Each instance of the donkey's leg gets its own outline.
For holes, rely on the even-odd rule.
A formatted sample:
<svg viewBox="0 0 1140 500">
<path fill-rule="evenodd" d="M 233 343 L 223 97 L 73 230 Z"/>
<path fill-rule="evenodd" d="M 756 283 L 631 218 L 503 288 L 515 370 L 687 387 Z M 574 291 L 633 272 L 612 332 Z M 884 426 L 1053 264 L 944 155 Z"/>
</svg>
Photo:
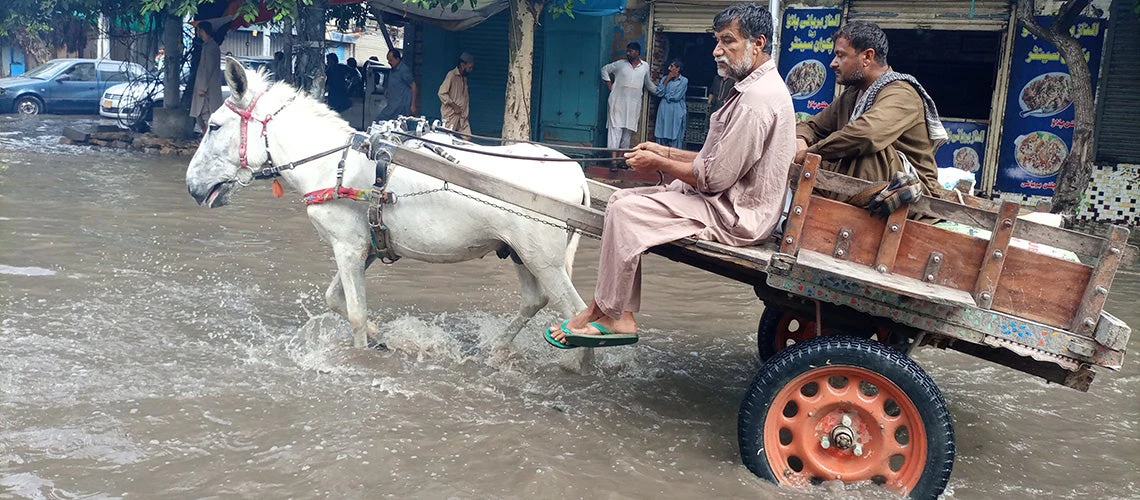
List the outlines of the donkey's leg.
<svg viewBox="0 0 1140 500">
<path fill-rule="evenodd" d="M 333 245 L 335 259 L 338 266 L 337 276 L 340 278 L 342 294 L 331 293 L 334 302 L 340 302 L 336 298 L 343 297 L 346 317 L 352 327 L 354 348 L 367 348 L 369 336 L 375 338 L 378 333 L 378 328 L 374 325 L 370 324 L 367 318 L 367 310 L 364 273 L 367 261 L 367 249 L 347 244 Z M 336 285 L 330 285 L 330 292 L 335 292 Z M 329 307 L 334 307 L 331 302 Z"/>
<path fill-rule="evenodd" d="M 326 303 L 331 310 L 341 316 L 347 321 L 348 319 L 347 307 L 342 280 L 341 279 L 341 273 L 338 269 L 325 293 L 325 297 Z"/>
<path fill-rule="evenodd" d="M 585 309 L 586 305 L 578 293 L 565 269 L 564 262 L 559 259 L 540 264 L 532 264 L 536 261 L 527 261 L 524 256 L 524 262 L 533 263 L 527 266 L 529 271 L 534 275 L 544 295 L 551 300 L 562 318 L 568 318 Z"/>
<path fill-rule="evenodd" d="M 515 264 L 521 286 L 522 303 L 518 313 L 505 330 L 506 344 L 511 344 L 517 335 L 529 320 L 540 310 L 547 305 L 548 300 L 536 278 L 525 265 Z"/>
<path fill-rule="evenodd" d="M 330 309 L 352 324 L 352 321 L 349 315 L 348 306 L 345 290 L 345 284 L 343 278 L 345 273 L 339 269 L 339 260 L 338 262 L 338 270 L 331 282 L 325 293 L 325 300 Z M 379 337 L 379 328 L 372 322 L 366 320 L 367 335 L 368 339 L 377 344 L 381 343 Z M 375 261 L 375 256 L 369 256 L 364 263 L 364 271 Z M 354 334 L 354 345 L 355 343 L 355 332 Z M 361 275 L 363 278 L 363 270 Z"/>
</svg>

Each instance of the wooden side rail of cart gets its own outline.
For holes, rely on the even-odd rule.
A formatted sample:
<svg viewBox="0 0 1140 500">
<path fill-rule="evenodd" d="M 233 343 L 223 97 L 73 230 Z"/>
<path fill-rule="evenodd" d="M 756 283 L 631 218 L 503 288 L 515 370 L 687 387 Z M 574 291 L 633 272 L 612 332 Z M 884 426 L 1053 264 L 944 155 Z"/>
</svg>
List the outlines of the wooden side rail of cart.
<svg viewBox="0 0 1140 500">
<path fill-rule="evenodd" d="M 800 323 L 829 324 L 837 331 L 887 331 L 940 347 L 949 347 L 1085 391 L 1095 375 L 1087 364 L 1119 369 L 1130 332 L 1128 326 L 1102 309 L 1118 265 L 1136 260 L 1137 248 L 1126 245 L 1128 229 L 1115 226 L 1106 239 L 1016 218 L 1018 205 L 966 198 L 969 205 L 933 198 L 923 198 L 911 206 L 902 207 L 886 219 L 873 217 L 865 210 L 821 196 L 819 190 L 846 198 L 867 188 L 869 182 L 818 169 L 815 159 L 803 167 L 793 166 L 795 195 L 784 231 L 779 240 L 744 249 L 690 238 L 651 250 L 656 253 L 754 285 L 758 296 L 771 306 L 793 311 Z M 993 231 L 989 240 L 907 219 L 911 212 Z M 1009 245 L 1013 237 L 1073 252 L 1082 262 L 1075 262 Z M 614 189 L 595 184 L 593 196 L 600 203 Z"/>
<path fill-rule="evenodd" d="M 876 329 L 911 339 L 910 347 L 927 344 L 955 349 L 1086 391 L 1094 375 L 1091 365 L 1119 369 L 1131 329 L 1102 309 L 1115 272 L 1122 263 L 1136 261 L 1137 248 L 1126 245 L 1128 229 L 1115 227 L 1106 239 L 1016 218 L 1018 205 L 973 199 L 972 206 L 926 196 L 883 219 L 864 210 L 820 195 L 815 190 L 845 198 L 866 189 L 869 182 L 818 169 L 819 158 L 810 154 L 806 166 L 792 166 L 792 180 L 795 193 L 781 239 L 750 247 L 736 247 L 686 238 L 650 251 L 754 286 L 758 296 L 769 305 L 795 312 L 806 322 L 825 323 L 820 329 L 850 332 L 854 326 L 874 324 Z M 569 204 L 506 183 L 417 149 L 398 148 L 394 162 L 461 187 L 558 219 L 584 232 L 600 236 L 604 217 L 601 209 L 615 188 L 591 181 L 592 207 Z M 907 219 L 913 213 L 993 231 L 988 240 Z M 1074 262 L 1012 246 L 1013 237 L 1074 252 L 1081 262 Z"/>
</svg>

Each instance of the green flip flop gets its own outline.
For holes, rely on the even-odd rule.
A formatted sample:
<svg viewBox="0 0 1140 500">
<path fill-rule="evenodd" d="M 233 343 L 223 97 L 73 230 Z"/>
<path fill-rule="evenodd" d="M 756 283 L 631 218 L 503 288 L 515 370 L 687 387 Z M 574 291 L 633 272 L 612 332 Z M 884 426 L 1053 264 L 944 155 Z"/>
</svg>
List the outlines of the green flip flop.
<svg viewBox="0 0 1140 500">
<path fill-rule="evenodd" d="M 559 349 L 572 349 L 578 347 L 576 346 L 561 342 L 552 337 L 552 329 L 548 327 L 544 332 L 544 338 L 546 342 Z M 569 319 L 565 320 L 560 327 L 564 333 L 569 334 L 569 330 L 567 327 Z"/>
<path fill-rule="evenodd" d="M 596 322 L 592 322 L 587 325 L 592 326 L 598 330 L 600 334 L 596 335 L 582 334 L 567 332 L 565 338 L 565 342 L 570 345 L 578 347 L 603 347 L 629 345 L 638 342 L 639 338 L 638 334 L 628 333 L 614 333 L 602 325 Z"/>
</svg>

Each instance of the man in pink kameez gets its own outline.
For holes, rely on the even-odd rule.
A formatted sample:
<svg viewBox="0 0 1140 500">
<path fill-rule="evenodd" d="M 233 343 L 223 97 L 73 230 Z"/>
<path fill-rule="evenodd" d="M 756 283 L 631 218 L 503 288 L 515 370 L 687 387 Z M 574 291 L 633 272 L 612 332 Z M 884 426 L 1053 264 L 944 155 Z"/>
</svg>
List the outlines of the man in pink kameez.
<svg viewBox="0 0 1140 500">
<path fill-rule="evenodd" d="M 689 236 L 739 246 L 751 245 L 766 239 L 776 227 L 784 204 L 788 172 L 796 150 L 795 118 L 790 95 L 771 58 L 772 17 L 767 9 L 757 4 L 737 4 L 724 9 L 713 21 L 717 45 L 713 53 L 720 74 L 737 80 L 722 108 L 712 115 L 709 132 L 701 152 L 697 153 L 645 142 L 626 155 L 628 166 L 639 171 L 660 171 L 678 178 L 668 186 L 629 189 L 616 192 L 610 198 L 605 217 L 598 279 L 593 300 L 585 310 L 545 332 L 546 341 L 559 348 L 592 347 L 629 344 L 637 341 L 637 324 L 632 314 L 640 309 L 641 254 L 651 247 Z"/>
</svg>

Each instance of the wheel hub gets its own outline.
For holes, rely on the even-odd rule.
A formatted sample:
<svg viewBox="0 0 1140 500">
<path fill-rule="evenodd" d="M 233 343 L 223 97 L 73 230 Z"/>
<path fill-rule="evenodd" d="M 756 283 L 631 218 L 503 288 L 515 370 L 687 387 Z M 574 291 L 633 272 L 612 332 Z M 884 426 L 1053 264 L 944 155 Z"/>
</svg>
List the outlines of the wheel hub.
<svg viewBox="0 0 1140 500">
<path fill-rule="evenodd" d="M 871 481 L 896 491 L 906 491 L 917 483 L 921 475 L 926 452 L 924 438 L 921 434 L 921 416 L 901 390 L 878 374 L 856 366 L 828 366 L 814 369 L 790 381 L 774 398 L 772 406 L 776 411 L 769 413 L 765 425 L 765 452 L 774 470 L 783 470 L 784 482 L 799 484 L 838 479 L 846 482 Z"/>
</svg>

